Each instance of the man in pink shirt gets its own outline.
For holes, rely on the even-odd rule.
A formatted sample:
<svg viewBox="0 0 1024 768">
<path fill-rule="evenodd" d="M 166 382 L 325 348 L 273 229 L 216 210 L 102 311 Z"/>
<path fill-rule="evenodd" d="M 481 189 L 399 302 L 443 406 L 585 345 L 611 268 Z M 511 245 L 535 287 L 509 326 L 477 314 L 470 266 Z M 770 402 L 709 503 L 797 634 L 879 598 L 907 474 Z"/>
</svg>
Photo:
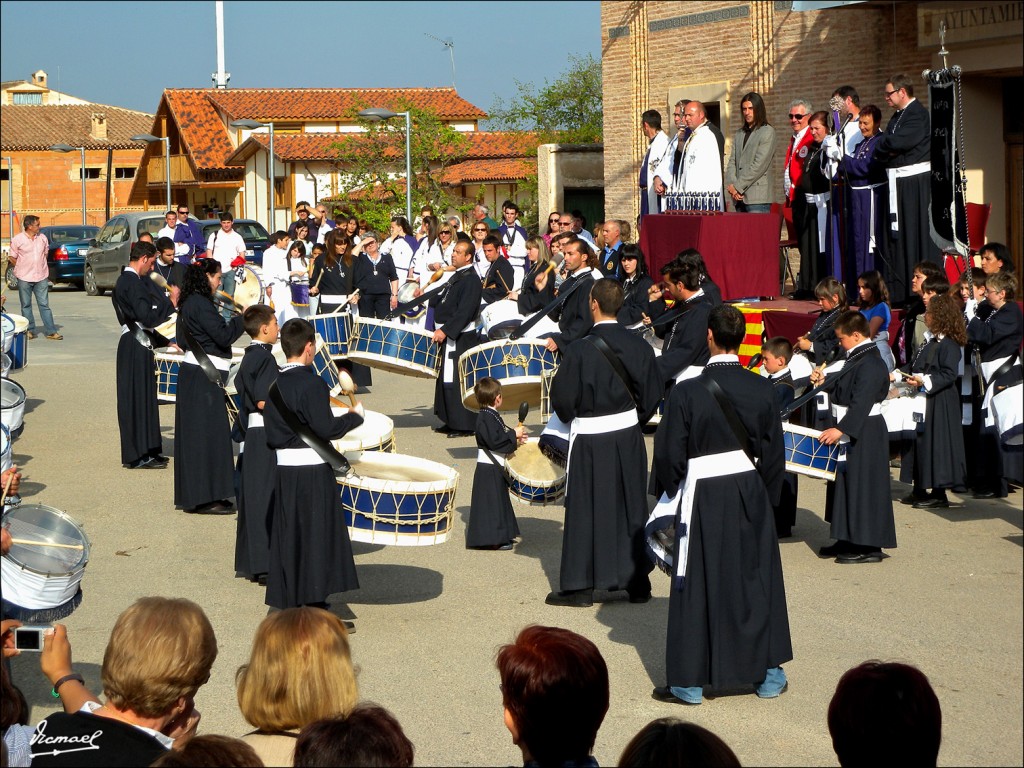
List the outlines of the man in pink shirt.
<svg viewBox="0 0 1024 768">
<path fill-rule="evenodd" d="M 48 301 L 48 267 L 47 263 L 48 241 L 45 235 L 40 234 L 40 218 L 34 215 L 26 215 L 23 220 L 24 232 L 13 237 L 10 244 L 10 259 L 14 264 L 14 274 L 18 281 L 19 296 L 23 315 L 28 320 L 28 339 L 36 338 L 35 323 L 32 307 L 32 299 L 34 295 L 44 327 L 46 338 L 53 340 L 63 340 L 62 335 L 58 333 Z"/>
</svg>

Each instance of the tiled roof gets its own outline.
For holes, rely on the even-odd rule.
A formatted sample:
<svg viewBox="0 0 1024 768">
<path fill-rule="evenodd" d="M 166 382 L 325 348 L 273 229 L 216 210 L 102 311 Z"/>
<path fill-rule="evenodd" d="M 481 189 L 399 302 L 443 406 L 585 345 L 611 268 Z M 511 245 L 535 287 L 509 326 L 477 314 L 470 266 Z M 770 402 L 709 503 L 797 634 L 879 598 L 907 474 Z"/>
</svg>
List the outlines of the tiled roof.
<svg viewBox="0 0 1024 768">
<path fill-rule="evenodd" d="M 222 90 L 208 89 L 203 92 L 233 119 L 247 118 L 260 121 L 277 120 L 338 120 L 355 110 L 368 107 L 376 107 L 399 111 L 406 103 L 416 108 L 432 110 L 443 120 L 477 120 L 487 118 L 487 113 L 460 97 L 454 88 L 356 89 L 352 88 L 317 89 L 300 88 L 282 89 L 234 89 Z"/>
<path fill-rule="evenodd" d="M 183 141 L 197 170 L 212 170 L 226 168 L 225 159 L 236 150 L 229 138 L 226 125 L 213 104 L 207 96 L 205 91 L 192 89 L 166 89 L 164 94 Z"/>
<path fill-rule="evenodd" d="M 505 158 L 469 160 L 449 166 L 444 170 L 439 179 L 442 184 L 448 186 L 458 186 L 470 183 L 498 181 L 516 181 L 523 180 L 536 171 L 537 165 L 537 159 Z"/>
<path fill-rule="evenodd" d="M 532 132 L 491 131 L 478 131 L 465 133 L 470 142 L 470 146 L 465 153 L 466 158 L 529 157 L 535 157 L 540 142 L 536 134 Z"/>
<path fill-rule="evenodd" d="M 84 146 L 87 150 L 102 149 L 142 149 L 145 145 L 130 141 L 130 136 L 151 131 L 153 115 L 101 104 L 80 105 L 0 105 L 0 147 L 4 151 L 30 151 L 47 150 L 52 144 L 63 143 L 77 147 Z M 92 113 L 103 113 L 106 117 L 107 140 L 90 137 Z"/>
</svg>

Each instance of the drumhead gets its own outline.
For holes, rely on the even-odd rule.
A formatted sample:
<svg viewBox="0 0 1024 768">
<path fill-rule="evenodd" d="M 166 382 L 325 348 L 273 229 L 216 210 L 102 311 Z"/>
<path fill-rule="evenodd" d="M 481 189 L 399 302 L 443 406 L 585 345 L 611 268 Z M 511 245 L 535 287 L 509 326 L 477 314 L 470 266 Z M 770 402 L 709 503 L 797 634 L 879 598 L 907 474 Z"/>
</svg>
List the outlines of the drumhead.
<svg viewBox="0 0 1024 768">
<path fill-rule="evenodd" d="M 414 299 L 416 290 L 420 287 L 417 282 L 408 281 L 401 286 L 398 292 L 398 303 L 401 304 L 410 301 Z M 409 310 L 403 314 L 410 319 L 416 319 L 422 316 L 426 310 L 426 302 L 417 307 Z"/>
<path fill-rule="evenodd" d="M 261 271 L 253 265 L 246 264 L 243 268 L 243 280 L 236 280 L 234 292 L 234 299 L 239 305 L 246 307 L 263 302 L 265 291 Z"/>
<path fill-rule="evenodd" d="M 22 386 L 12 379 L 2 379 L 0 382 L 0 399 L 3 410 L 13 409 L 24 406 L 26 399 L 26 391 Z"/>
<path fill-rule="evenodd" d="M 367 410 L 364 413 L 364 422 L 358 427 L 346 433 L 342 438 L 330 441 L 337 450 L 344 452 L 349 451 L 380 450 L 390 443 L 393 445 L 394 435 L 394 424 L 392 419 L 383 413 Z M 347 411 L 337 406 L 332 406 L 331 410 L 335 416 L 341 415 Z"/>
<path fill-rule="evenodd" d="M 339 484 L 356 486 L 371 490 L 385 491 L 393 493 L 418 493 L 444 491 L 454 489 L 457 483 L 458 473 L 454 468 L 430 460 L 408 455 L 367 451 L 360 451 L 347 454 L 354 473 L 346 478 L 338 478 Z"/>
<path fill-rule="evenodd" d="M 61 510 L 41 504 L 23 504 L 8 511 L 3 518 L 4 525 L 9 527 L 12 538 L 41 542 L 39 545 L 13 544 L 7 557 L 18 566 L 43 575 L 67 575 L 82 569 L 88 562 L 90 551 L 90 543 L 81 525 Z M 81 549 L 49 546 L 49 544 L 82 545 Z"/>
<path fill-rule="evenodd" d="M 507 466 L 511 475 L 521 481 L 540 486 L 550 486 L 564 480 L 566 475 L 565 468 L 552 461 L 540 450 L 538 438 L 531 438 L 527 443 L 517 448 L 515 452 L 507 461 Z"/>
</svg>

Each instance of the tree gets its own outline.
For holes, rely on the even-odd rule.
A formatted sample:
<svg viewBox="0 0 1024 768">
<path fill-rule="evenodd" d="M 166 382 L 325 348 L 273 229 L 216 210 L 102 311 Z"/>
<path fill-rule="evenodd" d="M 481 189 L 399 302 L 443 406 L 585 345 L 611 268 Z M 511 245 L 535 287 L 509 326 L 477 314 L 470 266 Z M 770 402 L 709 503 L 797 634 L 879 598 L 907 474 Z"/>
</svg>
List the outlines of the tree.
<svg viewBox="0 0 1024 768">
<path fill-rule="evenodd" d="M 603 139 L 602 76 L 601 61 L 588 54 L 584 56 L 570 55 L 570 67 L 553 83 L 547 83 L 538 91 L 534 85 L 516 80 L 517 96 L 509 103 L 497 97 L 490 111 L 491 128 L 509 130 L 534 130 L 538 132 L 542 143 L 600 143 Z"/>
<path fill-rule="evenodd" d="M 397 212 L 404 214 L 406 207 L 405 153 L 406 143 L 404 119 L 395 118 L 381 122 L 369 121 L 353 113 L 352 117 L 366 132 L 354 133 L 331 146 L 337 151 L 335 165 L 344 176 L 340 196 L 349 198 L 345 204 L 377 231 L 387 232 L 391 217 Z M 463 134 L 443 122 L 436 113 L 403 104 L 398 104 L 391 108 L 397 112 L 409 111 L 412 126 L 410 144 L 412 175 L 412 209 L 415 213 L 424 205 L 430 205 L 439 216 L 451 209 L 468 210 L 465 201 L 455 199 L 439 180 L 445 169 L 464 155 L 469 142 Z M 367 105 L 354 108 L 356 113 Z"/>
</svg>

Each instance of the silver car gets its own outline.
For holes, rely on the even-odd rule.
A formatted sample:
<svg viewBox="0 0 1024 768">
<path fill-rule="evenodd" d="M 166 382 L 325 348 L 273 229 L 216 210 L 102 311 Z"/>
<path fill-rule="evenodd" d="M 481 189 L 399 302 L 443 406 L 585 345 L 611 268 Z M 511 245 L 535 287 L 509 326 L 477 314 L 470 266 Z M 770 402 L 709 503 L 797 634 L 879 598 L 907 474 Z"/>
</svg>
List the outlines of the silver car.
<svg viewBox="0 0 1024 768">
<path fill-rule="evenodd" d="M 123 267 L 128 266 L 130 250 L 142 233 L 149 232 L 155 239 L 157 234 L 165 225 L 165 212 L 155 211 L 122 213 L 111 218 L 101 229 L 95 239 L 91 241 L 86 257 L 83 279 L 86 293 L 91 296 L 97 296 L 114 287 Z"/>
</svg>

